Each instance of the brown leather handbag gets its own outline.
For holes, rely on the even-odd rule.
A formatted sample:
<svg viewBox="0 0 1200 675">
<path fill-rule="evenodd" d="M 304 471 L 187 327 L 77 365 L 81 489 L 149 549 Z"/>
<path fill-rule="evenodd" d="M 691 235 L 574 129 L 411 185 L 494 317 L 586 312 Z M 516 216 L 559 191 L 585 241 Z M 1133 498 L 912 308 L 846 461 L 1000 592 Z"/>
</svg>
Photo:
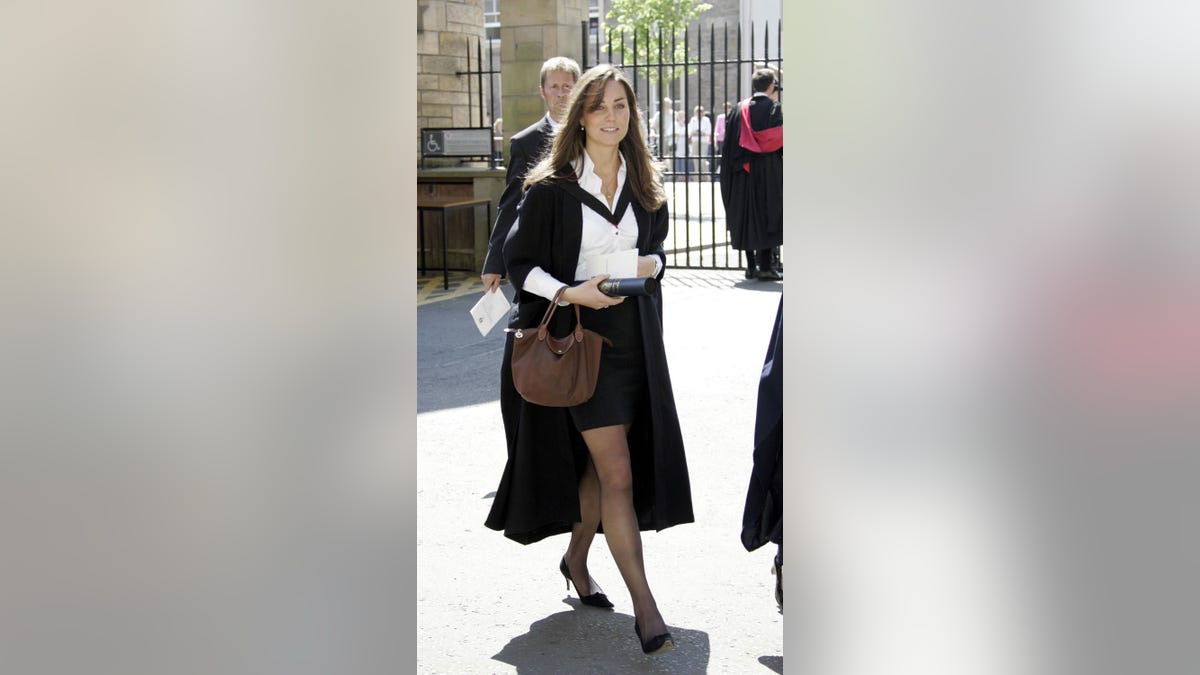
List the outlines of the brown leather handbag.
<svg viewBox="0 0 1200 675">
<path fill-rule="evenodd" d="M 575 304 L 576 322 L 574 330 L 560 339 L 550 335 L 548 325 L 565 287 L 557 292 L 537 327 L 520 329 L 507 329 L 514 337 L 511 368 L 515 387 L 523 399 L 534 404 L 549 407 L 568 407 L 582 404 L 591 398 L 595 391 L 603 343 L 612 344 L 610 340 L 582 326 L 579 306 Z"/>
</svg>

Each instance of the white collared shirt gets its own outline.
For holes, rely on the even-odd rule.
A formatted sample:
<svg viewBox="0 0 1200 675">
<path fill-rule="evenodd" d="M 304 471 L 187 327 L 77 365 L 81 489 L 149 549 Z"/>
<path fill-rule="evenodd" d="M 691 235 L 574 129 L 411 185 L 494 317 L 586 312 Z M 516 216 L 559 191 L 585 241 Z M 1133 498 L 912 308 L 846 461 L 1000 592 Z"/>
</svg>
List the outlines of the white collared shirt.
<svg viewBox="0 0 1200 675">
<path fill-rule="evenodd" d="M 637 248 L 638 227 L 632 206 L 626 210 L 616 227 L 590 207 L 581 204 L 582 216 L 581 248 L 573 281 L 585 281 L 589 278 L 587 274 L 587 261 L 591 256 L 607 254 Z M 618 153 L 619 161 L 613 202 L 609 203 L 602 193 L 602 180 L 595 172 L 595 166 L 585 148 L 582 161 L 578 160 L 574 163 L 580 187 L 594 196 L 612 211 L 624 187 L 626 178 L 626 164 L 623 156 Z M 540 267 L 534 267 L 525 280 L 524 289 L 539 296 L 551 299 L 566 282 L 558 280 Z M 655 276 L 661 269 L 662 261 L 655 255 Z"/>
</svg>

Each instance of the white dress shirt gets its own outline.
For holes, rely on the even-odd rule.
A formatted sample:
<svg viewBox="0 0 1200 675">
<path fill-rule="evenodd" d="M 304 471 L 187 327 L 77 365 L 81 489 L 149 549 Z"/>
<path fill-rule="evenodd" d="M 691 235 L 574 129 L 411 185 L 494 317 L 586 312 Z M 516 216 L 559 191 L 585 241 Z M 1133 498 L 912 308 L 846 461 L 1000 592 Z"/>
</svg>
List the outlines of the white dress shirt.
<svg viewBox="0 0 1200 675">
<path fill-rule="evenodd" d="M 573 281 L 585 281 L 589 278 L 587 274 L 587 261 L 591 256 L 608 254 L 637 248 L 638 227 L 632 206 L 626 210 L 616 227 L 590 207 L 581 204 L 582 216 L 581 248 Z M 602 194 L 602 179 L 595 173 L 595 166 L 585 148 L 582 160 L 574 163 L 579 186 L 613 210 L 624 187 L 626 176 L 626 164 L 623 156 L 618 153 L 619 161 L 614 199 L 611 203 Z M 557 279 L 537 265 L 531 269 L 525 280 L 523 289 L 550 300 L 566 282 Z M 663 261 L 655 255 L 655 277 L 661 269 Z"/>
</svg>

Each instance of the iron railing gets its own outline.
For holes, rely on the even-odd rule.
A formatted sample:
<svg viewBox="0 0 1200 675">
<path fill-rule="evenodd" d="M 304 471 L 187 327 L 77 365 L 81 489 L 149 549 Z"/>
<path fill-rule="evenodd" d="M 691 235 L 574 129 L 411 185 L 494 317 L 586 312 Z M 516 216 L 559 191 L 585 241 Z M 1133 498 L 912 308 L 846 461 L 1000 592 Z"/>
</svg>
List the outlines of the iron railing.
<svg viewBox="0 0 1200 675">
<path fill-rule="evenodd" d="M 477 38 L 475 42 L 475 70 L 472 69 L 471 45 L 468 41 L 466 48 L 466 70 L 455 71 L 457 76 L 467 76 L 468 97 L 470 116 L 475 117 L 478 126 L 493 128 L 491 123 L 486 122 L 485 117 L 491 119 L 493 124 L 497 118 L 494 108 L 495 92 L 500 91 L 499 78 L 501 72 L 494 63 L 493 50 L 490 45 L 487 51 L 487 70 L 483 68 L 483 38 Z M 489 167 L 495 168 L 500 153 L 495 146 L 489 157 Z M 485 76 L 487 80 L 487 100 L 485 105 Z M 477 95 L 477 103 L 472 103 L 471 99 Z"/>
</svg>

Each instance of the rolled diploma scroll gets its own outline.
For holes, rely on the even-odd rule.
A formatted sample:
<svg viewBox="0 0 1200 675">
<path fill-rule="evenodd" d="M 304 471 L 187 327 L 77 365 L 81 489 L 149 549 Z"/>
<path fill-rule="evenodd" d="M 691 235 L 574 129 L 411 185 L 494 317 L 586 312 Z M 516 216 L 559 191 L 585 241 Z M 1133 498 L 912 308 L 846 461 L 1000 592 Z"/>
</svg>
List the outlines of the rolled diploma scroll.
<svg viewBox="0 0 1200 675">
<path fill-rule="evenodd" d="M 646 295 L 651 295 L 657 292 L 660 285 L 658 280 L 653 277 L 637 277 L 633 278 L 611 278 L 599 283 L 597 287 L 601 292 L 611 297 Z M 586 282 L 577 280 L 570 285 L 577 286 Z"/>
</svg>

